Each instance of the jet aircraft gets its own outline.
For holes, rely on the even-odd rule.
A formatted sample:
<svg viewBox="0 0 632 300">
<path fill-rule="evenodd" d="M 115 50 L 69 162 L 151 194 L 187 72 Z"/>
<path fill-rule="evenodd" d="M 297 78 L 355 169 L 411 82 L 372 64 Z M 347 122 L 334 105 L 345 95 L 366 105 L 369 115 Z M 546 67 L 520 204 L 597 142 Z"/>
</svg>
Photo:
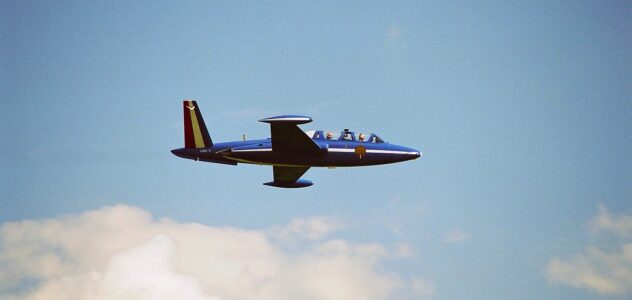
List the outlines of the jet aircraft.
<svg viewBox="0 0 632 300">
<path fill-rule="evenodd" d="M 339 134 L 319 130 L 304 132 L 297 125 L 308 123 L 312 121 L 311 117 L 296 115 L 286 115 L 267 118 L 258 121 L 270 124 L 272 138 L 214 143 L 210 136 L 197 103 L 192 100 L 184 100 L 183 104 L 184 118 L 184 132 L 185 148 L 170 150 L 176 156 L 197 161 L 234 165 L 241 163 L 273 166 L 273 181 L 264 184 L 269 186 L 285 188 L 298 188 L 312 186 L 312 181 L 299 178 L 311 167 L 341 167 L 364 166 L 386 164 L 416 159 L 423 155 L 420 151 L 407 147 L 387 143 L 374 133 L 368 134 L 360 133 L 357 137 L 354 132 L 346 129 Z"/>
</svg>

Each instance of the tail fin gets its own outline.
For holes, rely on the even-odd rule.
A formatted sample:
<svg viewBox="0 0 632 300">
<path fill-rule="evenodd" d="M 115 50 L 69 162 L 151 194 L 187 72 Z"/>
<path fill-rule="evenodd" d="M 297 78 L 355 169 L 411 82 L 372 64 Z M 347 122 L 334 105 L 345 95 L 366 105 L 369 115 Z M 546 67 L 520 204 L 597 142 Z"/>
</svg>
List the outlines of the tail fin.
<svg viewBox="0 0 632 300">
<path fill-rule="evenodd" d="M 211 147 L 213 144 L 196 101 L 192 100 L 183 100 L 184 122 L 185 148 L 204 148 Z"/>
</svg>

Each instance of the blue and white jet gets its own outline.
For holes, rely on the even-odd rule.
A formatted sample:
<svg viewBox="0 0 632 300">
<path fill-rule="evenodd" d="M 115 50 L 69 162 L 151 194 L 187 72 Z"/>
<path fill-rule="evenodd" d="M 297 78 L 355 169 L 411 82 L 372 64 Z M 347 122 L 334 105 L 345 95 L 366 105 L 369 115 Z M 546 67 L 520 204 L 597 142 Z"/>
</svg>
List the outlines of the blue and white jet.
<svg viewBox="0 0 632 300">
<path fill-rule="evenodd" d="M 376 134 L 355 133 L 346 129 L 339 134 L 320 130 L 304 132 L 298 126 L 312 121 L 311 117 L 296 115 L 288 115 L 266 118 L 258 121 L 270 124 L 272 138 L 264 139 L 213 143 L 207 129 L 196 101 L 186 99 L 183 103 L 185 147 L 170 151 L 180 157 L 200 161 L 232 165 L 243 163 L 273 166 L 273 181 L 263 184 L 275 187 L 288 188 L 297 188 L 311 186 L 311 181 L 299 178 L 311 167 L 348 167 L 387 164 L 417 159 L 422 155 L 420 151 L 412 148 L 387 143 Z"/>
</svg>

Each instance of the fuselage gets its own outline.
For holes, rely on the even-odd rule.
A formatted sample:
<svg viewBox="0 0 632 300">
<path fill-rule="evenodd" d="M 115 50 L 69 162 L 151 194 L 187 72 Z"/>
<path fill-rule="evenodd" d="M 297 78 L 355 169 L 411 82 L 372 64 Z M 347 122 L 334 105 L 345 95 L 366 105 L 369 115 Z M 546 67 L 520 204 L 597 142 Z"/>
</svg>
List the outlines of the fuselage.
<svg viewBox="0 0 632 300">
<path fill-rule="evenodd" d="M 274 150 L 270 139 L 239 141 L 216 143 L 211 147 L 199 149 L 191 148 L 173 149 L 172 153 L 180 157 L 196 160 L 226 164 L 242 163 L 279 166 L 304 167 L 346 167 L 376 165 L 394 163 L 419 158 L 422 154 L 417 150 L 406 147 L 383 142 L 377 143 L 341 140 L 330 140 L 323 137 L 311 139 L 319 146 L 320 150 L 308 152 L 286 152 Z"/>
</svg>

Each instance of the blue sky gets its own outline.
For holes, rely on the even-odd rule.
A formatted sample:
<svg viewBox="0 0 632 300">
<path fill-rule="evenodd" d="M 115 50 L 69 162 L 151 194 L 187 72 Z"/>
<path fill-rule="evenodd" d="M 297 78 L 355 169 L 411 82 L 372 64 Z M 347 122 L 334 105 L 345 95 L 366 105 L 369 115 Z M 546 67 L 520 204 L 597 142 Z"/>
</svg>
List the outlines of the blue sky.
<svg viewBox="0 0 632 300">
<path fill-rule="evenodd" d="M 213 228 L 237 228 L 265 232 L 296 220 L 315 217 L 332 226 L 319 240 L 279 246 L 289 253 L 306 253 L 333 239 L 356 245 L 378 245 L 386 249 L 409 249 L 397 258 L 388 255 L 369 269 L 398 278 L 403 286 L 383 295 L 395 297 L 450 299 L 513 298 L 585 299 L 630 297 L 632 283 L 597 272 L 623 288 L 612 290 L 553 272 L 555 260 L 572 270 L 583 257 L 597 270 L 604 266 L 588 250 L 595 247 L 605 255 L 626 257 L 625 245 L 632 247 L 632 160 L 628 159 L 632 149 L 632 6 L 625 2 L 546 1 L 525 3 L 413 2 L 382 3 L 376 2 L 272 2 L 252 3 L 210 2 L 23 2 L 1 1 L 2 141 L 0 221 L 7 224 L 77 215 L 119 203 L 180 224 L 197 223 Z M 181 99 L 196 98 L 214 141 L 267 137 L 269 128 L 256 120 L 280 114 L 303 114 L 315 119 L 303 129 L 359 128 L 376 132 L 388 141 L 420 149 L 425 155 L 417 161 L 367 168 L 311 169 L 304 175 L 316 185 L 294 191 L 261 186 L 273 177 L 270 167 L 242 165 L 237 167 L 198 163 L 174 157 L 168 150 L 182 146 Z M 413 296 L 415 278 L 429 286 Z M 632 264 L 623 265 L 622 272 L 632 274 Z"/>
</svg>

